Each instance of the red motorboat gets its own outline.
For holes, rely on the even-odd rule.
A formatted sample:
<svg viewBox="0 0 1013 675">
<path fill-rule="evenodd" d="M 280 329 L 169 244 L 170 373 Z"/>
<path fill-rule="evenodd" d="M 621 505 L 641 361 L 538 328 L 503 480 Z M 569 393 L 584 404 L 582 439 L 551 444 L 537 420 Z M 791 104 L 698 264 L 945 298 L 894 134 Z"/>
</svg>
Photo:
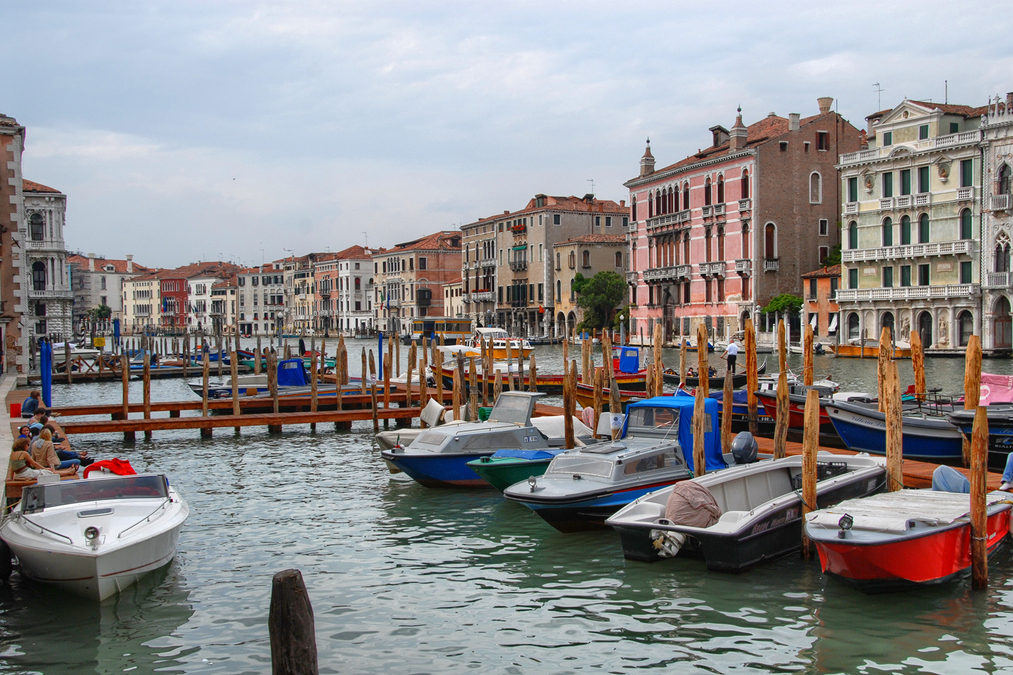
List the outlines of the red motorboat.
<svg viewBox="0 0 1013 675">
<path fill-rule="evenodd" d="M 816 545 L 824 572 L 868 593 L 885 592 L 943 583 L 969 575 L 971 565 L 970 540 L 969 495 L 928 490 L 902 490 L 842 502 L 832 507 L 812 512 L 806 516 L 805 532 Z M 1011 495 L 1002 491 L 987 494 L 987 549 L 990 556 L 1008 539 L 1010 527 Z"/>
</svg>

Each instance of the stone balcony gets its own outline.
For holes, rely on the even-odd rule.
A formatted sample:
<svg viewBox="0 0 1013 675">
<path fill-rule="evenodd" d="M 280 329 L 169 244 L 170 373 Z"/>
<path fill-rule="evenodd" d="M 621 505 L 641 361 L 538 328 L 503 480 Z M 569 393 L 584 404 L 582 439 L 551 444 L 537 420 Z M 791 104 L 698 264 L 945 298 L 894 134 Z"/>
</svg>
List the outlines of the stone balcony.
<svg viewBox="0 0 1013 675">
<path fill-rule="evenodd" d="M 646 222 L 646 227 L 647 231 L 668 225 L 686 223 L 690 221 L 690 210 L 685 210 L 659 216 L 648 218 Z"/>
<path fill-rule="evenodd" d="M 916 151 L 932 150 L 938 148 L 947 148 L 965 144 L 977 144 L 981 138 L 981 131 L 975 130 L 940 136 L 935 138 L 919 140 L 909 143 L 896 143 L 891 145 L 854 152 L 840 155 L 840 164 L 844 165 L 868 162 L 887 157 L 899 147 L 907 147 Z"/>
<path fill-rule="evenodd" d="M 471 293 L 472 302 L 493 302 L 495 299 L 494 292 L 490 290 L 491 291 L 479 291 Z"/>
<path fill-rule="evenodd" d="M 45 239 L 43 240 L 27 240 L 23 242 L 24 248 L 28 251 L 65 251 L 65 246 L 64 241 L 52 239 Z M 102 271 L 97 267 L 96 272 Z"/>
<path fill-rule="evenodd" d="M 1010 289 L 1013 285 L 1013 273 L 1009 272 L 989 272 L 985 274 L 983 287 L 989 289 Z"/>
<path fill-rule="evenodd" d="M 740 212 L 752 211 L 752 200 L 747 198 L 748 199 L 739 199 L 738 206 Z"/>
<path fill-rule="evenodd" d="M 764 272 L 779 272 L 779 258 L 774 258 L 772 259 L 764 259 Z"/>
<path fill-rule="evenodd" d="M 750 276 L 752 272 L 752 259 L 735 259 L 735 272 L 740 275 L 746 277 Z"/>
<path fill-rule="evenodd" d="M 939 299 L 973 297 L 978 295 L 980 291 L 978 284 L 957 284 L 955 285 L 915 286 L 884 288 L 854 289 L 841 289 L 837 291 L 837 303 L 871 301 L 902 301 L 922 299 Z"/>
<path fill-rule="evenodd" d="M 527 270 L 528 264 L 527 260 L 516 260 L 510 262 L 510 267 L 512 271 L 516 272 L 523 271 Z"/>
<path fill-rule="evenodd" d="M 634 271 L 630 271 L 626 273 L 626 278 L 627 282 L 631 284 L 635 284 L 638 278 L 638 272 Z"/>
<path fill-rule="evenodd" d="M 859 213 L 859 202 L 847 202 L 844 206 L 844 211 L 845 215 L 855 215 Z"/>
<path fill-rule="evenodd" d="M 643 271 L 644 280 L 648 282 L 669 281 L 677 281 L 687 279 L 691 276 L 691 265 L 679 265 L 660 268 L 655 268 Z"/>
<path fill-rule="evenodd" d="M 1011 199 L 1011 195 L 1007 194 L 1002 194 L 1000 195 L 995 195 L 991 196 L 989 204 L 990 210 L 995 211 L 1010 211 L 1012 201 Z"/>
<path fill-rule="evenodd" d="M 708 277 L 723 278 L 725 275 L 725 262 L 711 262 L 709 263 L 700 263 L 699 270 L 701 276 Z"/>
<path fill-rule="evenodd" d="M 71 300 L 75 297 L 73 290 L 69 288 L 50 288 L 42 290 L 29 289 L 28 294 L 29 299 L 36 300 L 57 300 L 64 299 Z"/>
<path fill-rule="evenodd" d="M 960 240 L 948 242 L 941 242 L 861 249 L 849 249 L 842 251 L 842 261 L 847 263 L 883 261 L 951 255 L 974 255 L 975 248 L 973 240 Z"/>
</svg>

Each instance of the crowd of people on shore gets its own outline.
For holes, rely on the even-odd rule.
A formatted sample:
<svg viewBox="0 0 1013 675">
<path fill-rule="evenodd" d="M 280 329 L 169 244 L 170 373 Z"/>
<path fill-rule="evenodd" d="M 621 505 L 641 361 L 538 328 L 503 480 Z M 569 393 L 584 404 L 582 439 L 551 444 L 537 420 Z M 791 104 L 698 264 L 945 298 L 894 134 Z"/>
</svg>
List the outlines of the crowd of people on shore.
<svg viewBox="0 0 1013 675">
<path fill-rule="evenodd" d="M 7 480 L 16 479 L 35 479 L 46 473 L 53 473 L 62 476 L 76 475 L 81 468 L 90 465 L 94 460 L 84 451 L 76 452 L 71 449 L 71 445 L 59 423 L 53 418 L 49 416 L 48 411 L 41 402 L 41 393 L 37 390 L 33 390 L 22 406 L 22 415 L 26 420 L 19 429 L 19 435 L 13 442 L 7 476 Z"/>
</svg>

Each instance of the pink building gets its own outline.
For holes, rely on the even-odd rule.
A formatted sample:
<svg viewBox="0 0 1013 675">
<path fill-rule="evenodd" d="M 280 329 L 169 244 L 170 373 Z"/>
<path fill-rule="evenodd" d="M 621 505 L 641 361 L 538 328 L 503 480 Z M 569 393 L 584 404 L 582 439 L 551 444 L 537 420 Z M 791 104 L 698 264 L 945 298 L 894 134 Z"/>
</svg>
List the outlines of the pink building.
<svg viewBox="0 0 1013 675">
<path fill-rule="evenodd" d="M 802 120 L 797 113 L 784 118 L 772 114 L 746 128 L 739 113 L 730 132 L 721 126 L 711 127 L 712 146 L 658 171 L 649 146 L 641 160 L 640 175 L 625 184 L 630 191 L 633 224 L 629 231 L 631 335 L 652 335 L 655 322 L 662 321 L 666 342 L 696 335 L 697 325 L 704 322 L 712 338 L 723 339 L 740 331 L 746 318 L 758 318 L 757 331 L 767 330 L 767 317 L 757 311 L 782 292 L 801 295 L 800 274 L 817 267 L 840 242 L 838 220 L 840 197 L 835 163 L 839 153 L 859 150 L 861 132 L 829 109 L 832 99 L 820 99 L 820 114 Z"/>
</svg>

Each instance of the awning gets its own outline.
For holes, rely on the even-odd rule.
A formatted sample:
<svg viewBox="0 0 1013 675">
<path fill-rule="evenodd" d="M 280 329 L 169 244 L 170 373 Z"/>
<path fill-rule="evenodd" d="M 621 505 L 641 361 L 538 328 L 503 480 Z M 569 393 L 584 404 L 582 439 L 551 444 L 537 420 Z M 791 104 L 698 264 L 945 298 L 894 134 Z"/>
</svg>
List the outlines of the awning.
<svg viewBox="0 0 1013 675">
<path fill-rule="evenodd" d="M 810 324 L 814 330 L 817 329 L 818 325 L 818 314 L 813 314 L 811 319 Z"/>
<path fill-rule="evenodd" d="M 526 250 L 528 246 L 524 245 L 519 245 L 521 246 L 513 246 L 511 250 L 517 251 L 518 250 Z"/>
<path fill-rule="evenodd" d="M 836 331 L 838 322 L 838 315 L 834 314 L 831 321 L 828 332 L 832 332 Z"/>
</svg>

